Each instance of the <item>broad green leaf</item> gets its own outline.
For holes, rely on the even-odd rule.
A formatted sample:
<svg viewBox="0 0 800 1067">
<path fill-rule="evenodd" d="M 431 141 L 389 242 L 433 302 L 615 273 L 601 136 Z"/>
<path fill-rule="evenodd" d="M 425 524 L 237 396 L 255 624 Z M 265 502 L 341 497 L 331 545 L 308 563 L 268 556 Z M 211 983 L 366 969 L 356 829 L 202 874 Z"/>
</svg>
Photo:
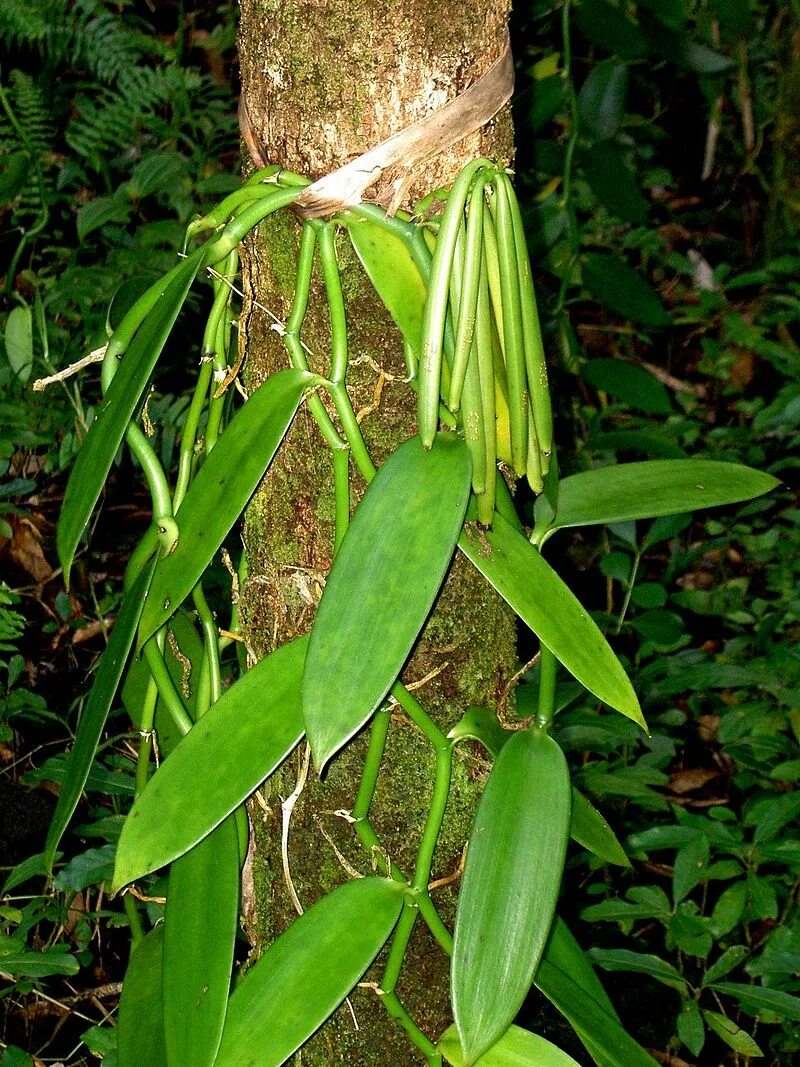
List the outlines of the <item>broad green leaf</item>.
<svg viewBox="0 0 800 1067">
<path fill-rule="evenodd" d="M 588 256 L 583 264 L 582 277 L 584 285 L 602 305 L 623 318 L 645 327 L 663 327 L 673 322 L 658 296 L 642 276 L 617 255 L 604 253 L 595 253 Z"/>
<path fill-rule="evenodd" d="M 746 36 L 751 29 L 753 17 L 748 0 L 711 0 L 710 10 L 718 21 L 723 39 L 727 39 Z"/>
<path fill-rule="evenodd" d="M 118 1067 L 168 1067 L 164 1039 L 162 969 L 163 926 L 157 926 L 141 940 L 133 951 L 125 974 L 119 1008 L 117 1032 Z"/>
<path fill-rule="evenodd" d="M 698 834 L 679 849 L 673 863 L 673 882 L 672 889 L 674 904 L 678 904 L 687 897 L 692 890 L 704 880 L 710 859 L 710 840 L 703 834 Z"/>
<path fill-rule="evenodd" d="M 682 1006 L 676 1020 L 676 1031 L 679 1038 L 694 1056 L 698 1056 L 705 1043 L 706 1033 L 700 1009 L 694 1000 L 686 1000 Z"/>
<path fill-rule="evenodd" d="M 59 559 L 67 582 L 76 547 L 94 508 L 123 438 L 199 268 L 202 252 L 201 248 L 181 265 L 136 333 L 120 365 L 79 452 L 68 483 L 57 529 L 57 546 Z"/>
<path fill-rule="evenodd" d="M 558 515 L 548 525 L 548 532 L 565 527 L 610 523 L 682 513 L 695 509 L 741 502 L 767 493 L 780 484 L 776 478 L 747 466 L 719 461 L 689 459 L 685 460 L 658 460 L 621 464 L 577 473 L 561 480 Z"/>
<path fill-rule="evenodd" d="M 583 378 L 591 385 L 610 394 L 614 398 L 622 401 L 648 414 L 669 415 L 672 411 L 672 405 L 665 388 L 653 375 L 643 368 L 623 359 L 596 358 L 589 361 L 583 369 Z"/>
<path fill-rule="evenodd" d="M 79 801 L 90 772 L 99 741 L 131 647 L 153 573 L 154 563 L 150 563 L 144 570 L 125 597 L 101 660 L 87 701 L 80 720 L 74 744 L 69 754 L 57 804 L 47 836 L 44 853 L 47 870 L 51 871 L 58 845 Z"/>
<path fill-rule="evenodd" d="M 570 780 L 561 748 L 543 731 L 535 728 L 518 732 L 502 747 L 481 797 L 469 845 L 456 916 L 451 975 L 453 1013 L 467 1064 L 474 1064 L 507 1030 L 524 1000 L 548 937 L 563 872 L 570 818 Z"/>
<path fill-rule="evenodd" d="M 570 837 L 594 854 L 607 862 L 623 866 L 631 866 L 626 854 L 608 823 L 596 808 L 573 786 L 571 792 L 572 800 L 570 830 Z M 515 734 L 501 726 L 494 711 L 485 707 L 470 707 L 446 736 L 455 743 L 462 739 L 478 740 L 495 759 L 505 744 Z"/>
<path fill-rule="evenodd" d="M 476 1061 L 475 1067 L 578 1067 L 576 1060 L 542 1037 L 516 1026 L 512 1025 L 496 1044 Z M 452 1067 L 464 1067 L 464 1060 L 455 1025 L 447 1029 L 438 1042 L 437 1046 L 447 1062 Z"/>
<path fill-rule="evenodd" d="M 610 213 L 623 221 L 641 225 L 646 221 L 649 206 L 647 201 L 642 195 L 633 173 L 624 161 L 620 150 L 608 141 L 597 141 L 582 157 L 583 170 L 591 189 Z"/>
<path fill-rule="evenodd" d="M 159 768 L 135 802 L 122 830 L 117 852 L 114 882 L 116 889 L 159 868 L 185 853 L 223 820 L 272 773 L 298 743 L 303 731 L 300 704 L 300 679 L 308 639 L 300 638 L 277 649 L 242 676 L 201 718 Z"/>
<path fill-rule="evenodd" d="M 745 945 L 733 945 L 724 951 L 712 965 L 707 968 L 701 984 L 705 986 L 717 982 L 737 967 L 750 956 L 751 950 Z"/>
<path fill-rule="evenodd" d="M 611 827 L 602 815 L 583 794 L 573 787 L 570 832 L 570 836 L 585 848 L 606 862 L 629 868 L 631 863 Z"/>
<path fill-rule="evenodd" d="M 10 974 L 14 978 L 41 978 L 53 975 L 74 975 L 81 969 L 78 960 L 63 946 L 57 945 L 45 951 L 38 951 L 27 948 L 22 937 L 2 936 L 0 940 L 0 973 Z"/>
<path fill-rule="evenodd" d="M 0 1059 L 0 1067 L 34 1067 L 34 1062 L 30 1054 L 26 1052 L 18 1046 L 12 1045 L 6 1045 Z"/>
<path fill-rule="evenodd" d="M 19 305 L 12 308 L 6 320 L 4 339 L 7 358 L 12 371 L 17 380 L 22 384 L 27 383 L 32 372 L 33 364 L 33 342 L 32 311 L 29 305 Z"/>
<path fill-rule="evenodd" d="M 467 446 L 453 434 L 439 434 L 432 448 L 426 452 L 417 436 L 407 441 L 389 457 L 368 488 L 345 535 L 325 587 L 311 635 L 303 680 L 303 712 L 305 725 L 318 771 L 364 724 L 395 682 L 432 606 L 454 552 L 468 502 L 471 467 Z"/>
<path fill-rule="evenodd" d="M 670 459 L 679 459 L 686 458 L 686 451 L 663 433 L 647 430 L 634 430 L 598 431 L 595 427 L 590 430 L 588 444 L 593 452 L 634 453 L 647 458 Z"/>
<path fill-rule="evenodd" d="M 569 1022 L 595 1059 L 606 1067 L 656 1067 L 656 1061 L 630 1037 L 617 1020 L 609 1014 L 580 986 L 546 960 L 541 961 L 535 977 L 535 985 L 554 1005 Z"/>
<path fill-rule="evenodd" d="M 617 132 L 624 116 L 628 82 L 628 70 L 625 64 L 613 59 L 607 59 L 596 64 L 591 70 L 578 95 L 579 113 L 582 127 L 586 133 L 599 140 L 605 140 L 614 136 Z"/>
<path fill-rule="evenodd" d="M 524 536 L 512 528 L 496 513 L 492 529 L 478 533 L 469 525 L 459 541 L 459 546 L 476 567 L 575 678 L 601 700 L 641 725 L 645 725 L 636 695 L 624 670 L 595 623 L 563 581 Z M 561 493 L 570 479 L 565 479 L 560 488 Z M 563 506 L 560 495 L 558 521 Z"/>
<path fill-rule="evenodd" d="M 228 1002 L 235 941 L 238 925 L 240 891 L 238 838 L 234 817 L 229 817 L 187 853 L 175 861 L 170 868 L 164 927 L 163 958 L 164 1016 L 165 1039 L 170 1064 L 212 1067 L 220 1041 Z"/>
<path fill-rule="evenodd" d="M 11 153 L 4 153 L 0 159 L 0 166 L 2 170 L 0 174 L 0 204 L 7 205 L 24 187 L 29 177 L 30 159 L 28 152 L 21 150 Z"/>
<path fill-rule="evenodd" d="M 294 416 L 304 391 L 319 381 L 316 376 L 297 369 L 287 369 L 271 376 L 250 397 L 231 422 L 195 477 L 176 515 L 179 537 L 176 547 L 159 561 L 147 607 L 143 615 L 139 635 L 140 646 L 165 623 L 195 586 L 226 536 L 241 514 L 270 464 Z"/>
<path fill-rule="evenodd" d="M 4 881 L 0 890 L 0 894 L 4 896 L 10 893 L 12 889 L 16 888 L 30 879 L 48 876 L 52 868 L 52 861 L 49 867 L 44 851 L 28 857 L 12 868 Z M 59 859 L 62 853 L 56 853 L 54 858 Z"/>
<path fill-rule="evenodd" d="M 371 282 L 401 333 L 419 358 L 423 310 L 427 293 L 426 284 L 406 245 L 401 238 L 366 220 L 353 218 L 347 222 L 347 229 L 356 252 Z"/>
<path fill-rule="evenodd" d="M 360 979 L 385 942 L 398 919 L 402 905 L 403 884 L 383 878 L 371 877 L 347 882 L 317 902 L 286 930 L 241 980 L 230 999 L 216 1067 L 280 1067 L 331 1014 Z"/>
<path fill-rule="evenodd" d="M 63 892 L 78 892 L 92 885 L 98 885 L 110 879 L 113 873 L 115 846 L 112 842 L 97 848 L 88 849 L 71 860 L 60 870 L 53 880 L 54 886 Z"/>
<path fill-rule="evenodd" d="M 604 0 L 583 0 L 574 10 L 574 19 L 583 34 L 591 41 L 608 51 L 626 60 L 635 60 L 643 58 L 649 52 L 649 45 L 640 28 L 617 7 Z"/>
<path fill-rule="evenodd" d="M 685 990 L 687 981 L 671 964 L 655 955 L 622 949 L 592 949 L 589 954 L 592 960 L 606 971 L 622 971 L 645 974 L 673 988 Z"/>
<path fill-rule="evenodd" d="M 617 1013 L 589 959 L 564 921 L 557 915 L 553 922 L 542 960 L 563 973 L 573 982 L 581 988 L 586 995 L 596 1002 L 603 1012 L 618 1021 Z M 533 980 L 538 987 L 538 973 Z"/>
<path fill-rule="evenodd" d="M 127 197 L 118 193 L 112 196 L 101 196 L 93 198 L 80 207 L 77 213 L 76 222 L 78 238 L 79 242 L 83 242 L 90 233 L 110 223 L 126 224 L 129 220 L 133 211 L 133 205 Z"/>
<path fill-rule="evenodd" d="M 709 985 L 718 992 L 735 997 L 744 1011 L 753 1015 L 765 1011 L 774 1012 L 795 1022 L 800 1022 L 800 997 L 783 991 L 767 987 L 733 982 L 713 982 Z"/>
<path fill-rule="evenodd" d="M 648 9 L 662 23 L 666 26 L 678 30 L 686 24 L 688 13 L 688 6 L 685 0 L 639 0 L 639 7 Z"/>
<path fill-rule="evenodd" d="M 713 1030 L 725 1043 L 736 1052 L 751 1057 L 762 1057 L 764 1053 L 754 1039 L 737 1025 L 734 1021 L 723 1014 L 707 1010 L 702 1010 L 702 1016 L 709 1029 Z"/>
</svg>

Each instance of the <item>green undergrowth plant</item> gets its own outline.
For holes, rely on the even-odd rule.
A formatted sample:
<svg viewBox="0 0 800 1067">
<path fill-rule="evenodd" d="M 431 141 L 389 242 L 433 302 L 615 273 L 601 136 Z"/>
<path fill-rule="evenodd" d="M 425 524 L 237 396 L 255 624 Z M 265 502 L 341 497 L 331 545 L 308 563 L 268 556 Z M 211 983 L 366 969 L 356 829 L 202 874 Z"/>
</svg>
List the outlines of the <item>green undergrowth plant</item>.
<svg viewBox="0 0 800 1067">
<path fill-rule="evenodd" d="M 119 684 L 138 733 L 133 807 L 104 858 L 114 863 L 113 890 L 122 893 L 133 949 L 123 988 L 116 1038 L 119 1067 L 149 1064 L 279 1067 L 325 1022 L 387 945 L 378 995 L 425 1062 L 456 1065 L 569 1064 L 575 1061 L 544 1039 L 513 1024 L 532 984 L 564 1015 L 597 1064 L 634 1067 L 655 1062 L 629 1035 L 557 907 L 569 837 L 606 863 L 627 867 L 630 861 L 610 827 L 571 778 L 558 732 L 564 680 L 597 703 L 619 712 L 633 739 L 647 727 L 633 684 L 597 624 L 547 560 L 547 546 L 563 529 L 628 523 L 757 498 L 777 485 L 776 479 L 749 467 L 700 457 L 612 465 L 558 477 L 547 374 L 528 257 L 514 190 L 504 167 L 480 158 L 466 166 L 451 188 L 424 199 L 411 216 L 365 205 L 302 224 L 293 305 L 281 332 L 290 364 L 237 404 L 234 334 L 238 243 L 266 217 L 293 204 L 308 182 L 276 166 L 266 168 L 189 227 L 184 253 L 172 269 L 134 301 L 108 339 L 102 370 L 103 400 L 75 462 L 59 522 L 57 548 L 66 580 L 118 449 L 126 441 L 145 473 L 154 517 L 127 565 L 123 603 L 83 712 L 40 864 L 52 872 L 57 849 L 83 792 Z M 224 688 L 222 655 L 240 631 L 236 605 L 222 629 L 208 605 L 208 571 L 275 455 L 301 404 L 314 416 L 333 469 L 336 509 L 335 558 L 310 634 L 284 644 Z M 233 968 L 241 871 L 249 840 L 244 801 L 303 743 L 319 773 L 364 728 L 370 741 L 348 819 L 375 872 L 346 882 L 306 910 L 240 978 Z M 470 708 L 446 736 L 402 682 L 403 669 L 456 552 L 462 552 L 540 641 L 532 714 L 513 731 L 501 725 L 495 708 Z M 348 334 L 336 242 L 349 239 L 403 339 L 408 387 L 417 392 L 419 431 L 375 469 L 348 394 Z M 429 742 L 436 758 L 429 806 L 413 871 L 402 871 L 386 856 L 369 814 L 393 714 L 402 714 Z M 212 275 L 214 296 L 201 342 L 200 366 L 181 436 L 176 477 L 170 484 L 143 424 L 143 401 L 161 353 L 197 278 Z M 428 889 L 448 795 L 455 748 L 476 741 L 492 762 L 467 854 L 453 931 L 443 923 Z M 401 1002 L 396 990 L 413 927 L 421 919 L 451 962 L 452 1026 L 443 1034 L 425 1034 Z M 318 262 L 332 327 L 327 369 L 310 371 L 301 335 Z M 506 482 L 525 476 L 536 501 L 532 531 L 522 527 Z M 167 870 L 165 920 L 154 927 L 138 901 Z M 353 508 L 351 466 L 368 486 Z"/>
<path fill-rule="evenodd" d="M 125 0 L 121 5 L 103 0 L 9 0 L 0 13 L 0 217 L 3 239 L 0 251 L 0 333 L 5 356 L 0 362 L 0 462 L 37 452 L 44 460 L 44 473 L 69 468 L 95 412 L 71 381 L 55 382 L 44 393 L 29 390 L 33 380 L 58 374 L 103 343 L 111 297 L 124 279 L 137 294 L 168 268 L 192 210 L 211 204 L 237 184 L 238 149 L 235 98 L 229 84 L 210 70 L 222 68 L 231 53 L 234 24 L 232 4 L 218 7 L 213 33 L 192 35 L 191 26 L 203 27 L 203 13 L 187 15 L 182 4 L 166 15 Z"/>
</svg>

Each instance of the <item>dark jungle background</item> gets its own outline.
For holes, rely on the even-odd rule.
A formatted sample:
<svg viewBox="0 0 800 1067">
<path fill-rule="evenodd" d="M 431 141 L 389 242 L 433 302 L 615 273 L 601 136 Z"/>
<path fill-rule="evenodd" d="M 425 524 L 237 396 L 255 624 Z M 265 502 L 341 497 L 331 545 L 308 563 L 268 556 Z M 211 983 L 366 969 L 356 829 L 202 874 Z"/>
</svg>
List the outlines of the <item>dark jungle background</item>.
<svg viewBox="0 0 800 1067">
<path fill-rule="evenodd" d="M 546 328 L 556 401 L 561 466 L 567 472 L 634 458 L 700 456 L 744 462 L 781 477 L 784 489 L 736 509 L 611 527 L 562 541 L 556 563 L 597 617 L 632 672 L 653 734 L 648 738 L 622 717 L 599 714 L 579 691 L 563 687 L 557 733 L 580 784 L 616 828 L 634 863 L 631 871 L 606 867 L 573 845 L 563 902 L 631 1031 L 665 1065 L 793 1064 L 800 1055 L 800 1015 L 707 987 L 721 981 L 792 993 L 800 991 L 800 843 L 797 832 L 800 809 L 800 564 L 796 496 L 800 408 L 800 5 L 797 0 L 584 0 L 518 3 L 511 28 L 516 59 L 517 181 Z M 188 219 L 237 186 L 239 166 L 234 3 L 88 0 L 0 0 L 0 434 L 0 886 L 0 1066 L 115 1064 L 110 1032 L 126 960 L 125 911 L 103 894 L 123 816 L 130 799 L 136 738 L 122 707 L 112 720 L 51 888 L 44 885 L 37 859 L 91 672 L 115 618 L 126 554 L 148 521 L 147 498 L 130 459 L 121 457 L 71 594 L 65 594 L 55 558 L 54 529 L 66 478 L 99 398 L 97 365 L 37 393 L 30 386 L 104 344 L 108 304 L 119 287 L 171 266 Z M 175 345 L 147 409 L 165 466 L 173 459 L 188 404 L 179 371 L 188 354 Z M 529 1025 L 549 1027 L 532 1004 Z"/>
</svg>

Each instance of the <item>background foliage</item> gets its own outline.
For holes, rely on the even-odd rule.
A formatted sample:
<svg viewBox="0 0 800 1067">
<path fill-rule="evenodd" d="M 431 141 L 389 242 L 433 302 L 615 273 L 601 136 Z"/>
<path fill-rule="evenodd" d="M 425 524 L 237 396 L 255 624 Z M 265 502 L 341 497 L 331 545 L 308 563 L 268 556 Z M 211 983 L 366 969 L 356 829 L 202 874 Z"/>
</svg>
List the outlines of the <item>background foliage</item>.
<svg viewBox="0 0 800 1067">
<path fill-rule="evenodd" d="M 626 838 L 634 870 L 610 869 L 576 848 L 570 862 L 566 905 L 622 1008 L 623 1020 L 644 1044 L 690 1063 L 791 1063 L 800 1049 L 798 1022 L 781 1011 L 780 994 L 799 988 L 800 930 L 797 926 L 800 699 L 797 509 L 793 506 L 800 404 L 798 195 L 800 71 L 799 7 L 753 0 L 584 1 L 568 5 L 533 2 L 516 15 L 518 184 L 546 324 L 563 473 L 628 459 L 698 455 L 742 461 L 782 477 L 786 490 L 707 518 L 674 518 L 602 528 L 595 538 L 561 536 L 557 561 L 631 667 L 653 734 L 644 740 L 633 724 L 599 712 L 582 691 L 563 686 L 555 735 L 572 759 L 578 782 Z M 121 460 L 92 544 L 69 597 L 54 570 L 53 525 L 68 468 L 91 418 L 97 371 L 34 394 L 31 380 L 67 365 L 104 342 L 107 306 L 122 280 L 121 304 L 140 289 L 140 254 L 159 252 L 168 267 L 190 216 L 237 184 L 233 5 L 118 2 L 7 0 L 0 10 L 0 194 L 4 356 L 0 362 L 0 546 L 7 583 L 0 592 L 0 861 L 9 875 L 0 904 L 0 969 L 6 1018 L 2 1067 L 43 1059 L 93 1063 L 107 1048 L 102 1027 L 124 965 L 124 912 L 103 899 L 122 816 L 132 794 L 132 741 L 124 714 L 115 718 L 91 776 L 82 823 L 68 840 L 53 890 L 44 893 L 34 860 L 16 867 L 39 848 L 92 663 L 114 618 L 125 550 L 148 519 L 125 490 L 136 477 L 129 460 Z M 147 407 L 165 463 L 172 457 L 187 403 L 166 375 Z"/>
</svg>

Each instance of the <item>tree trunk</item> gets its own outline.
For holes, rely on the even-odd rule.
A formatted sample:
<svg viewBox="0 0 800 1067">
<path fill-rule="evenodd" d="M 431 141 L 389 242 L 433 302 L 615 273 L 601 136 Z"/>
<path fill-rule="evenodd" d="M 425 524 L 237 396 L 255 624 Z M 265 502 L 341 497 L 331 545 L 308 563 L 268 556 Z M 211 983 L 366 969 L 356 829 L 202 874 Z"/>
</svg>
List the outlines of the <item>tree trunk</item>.
<svg viewBox="0 0 800 1067">
<path fill-rule="evenodd" d="M 240 47 L 243 100 L 264 159 L 314 178 L 330 172 L 461 92 L 490 66 L 504 48 L 508 0 L 487 0 L 472 6 L 441 0 L 437 6 L 412 0 L 328 0 L 326 4 L 286 0 L 242 0 Z M 242 616 L 250 652 L 257 657 L 308 629 L 333 555 L 333 507 L 331 457 L 311 417 L 303 409 L 248 514 L 245 533 L 250 573 L 242 593 Z M 287 887 L 287 872 L 304 908 L 347 878 L 346 866 L 368 873 L 372 858 L 358 846 L 342 813 L 353 808 L 367 739 L 362 734 L 335 759 L 322 783 L 310 773 L 290 818 L 286 864 L 281 856 L 282 800 L 294 791 L 303 755 L 301 750 L 250 805 L 253 825 L 252 890 L 246 911 L 249 934 L 259 952 L 296 916 Z M 427 679 L 415 693 L 438 724 L 447 730 L 471 704 L 498 704 L 516 662 L 514 618 L 463 557 L 458 557 L 403 678 L 407 685 Z M 405 383 L 401 339 L 360 268 L 343 232 L 336 245 L 346 302 L 352 364 L 347 383 L 375 464 L 415 432 L 415 397 Z M 265 307 L 284 322 L 292 299 L 299 228 L 290 213 L 273 216 L 244 250 L 245 304 L 239 325 L 250 389 L 288 361 Z M 373 823 L 391 860 L 412 871 L 433 781 L 433 751 L 407 719 L 393 719 L 373 810 Z M 423 1061 L 370 987 L 360 988 L 296 1058 L 311 1067 L 341 1064 L 404 1065 Z M 435 1040 L 448 1022 L 448 960 L 419 922 L 397 993 L 424 1031 Z M 478 748 L 458 750 L 448 811 L 436 856 L 435 878 L 456 875 L 485 773 Z M 467 160 L 481 154 L 509 160 L 512 148 L 511 116 L 506 108 L 497 120 L 413 174 L 407 203 L 450 181 Z M 325 367 L 329 348 L 328 317 L 319 279 L 315 278 L 303 336 L 312 366 Z M 433 894 L 446 921 L 452 921 L 457 880 Z M 364 486 L 353 474 L 354 504 Z M 380 960 L 367 979 L 380 980 Z"/>
</svg>

